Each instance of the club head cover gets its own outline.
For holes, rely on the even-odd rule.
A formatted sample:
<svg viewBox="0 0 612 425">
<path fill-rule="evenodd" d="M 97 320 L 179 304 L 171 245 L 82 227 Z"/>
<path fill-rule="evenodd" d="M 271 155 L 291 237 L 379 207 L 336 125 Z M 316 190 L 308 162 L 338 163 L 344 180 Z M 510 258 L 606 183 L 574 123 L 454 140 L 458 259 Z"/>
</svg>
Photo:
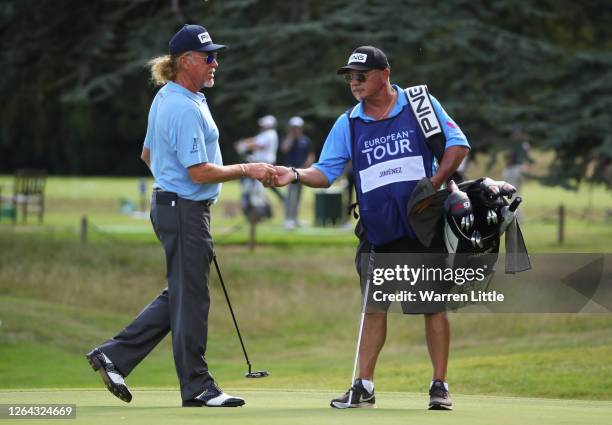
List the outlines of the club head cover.
<svg viewBox="0 0 612 425">
<path fill-rule="evenodd" d="M 491 198 L 495 198 L 501 196 L 506 196 L 510 197 L 516 192 L 516 188 L 512 185 L 504 181 L 496 181 L 488 177 L 485 177 L 480 184 L 483 191 Z"/>
<path fill-rule="evenodd" d="M 449 194 L 444 203 L 444 209 L 446 214 L 457 218 L 469 217 L 473 213 L 471 201 L 466 193 L 458 189 L 457 185 L 451 180 L 448 186 Z"/>
</svg>

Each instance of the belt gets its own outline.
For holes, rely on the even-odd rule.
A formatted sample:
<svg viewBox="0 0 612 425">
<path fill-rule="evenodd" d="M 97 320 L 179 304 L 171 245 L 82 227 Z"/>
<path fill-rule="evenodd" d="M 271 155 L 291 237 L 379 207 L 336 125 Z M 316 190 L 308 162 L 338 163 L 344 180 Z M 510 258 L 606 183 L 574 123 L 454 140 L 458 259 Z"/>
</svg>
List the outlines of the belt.
<svg viewBox="0 0 612 425">
<path fill-rule="evenodd" d="M 175 199 L 180 198 L 190 202 L 193 202 L 201 204 L 207 206 L 211 206 L 214 202 L 214 200 L 198 200 L 198 201 L 182 198 L 177 194 L 173 192 L 166 191 L 160 188 L 154 188 L 153 191 L 157 194 L 162 194 L 162 193 L 167 196 L 174 197 Z"/>
</svg>

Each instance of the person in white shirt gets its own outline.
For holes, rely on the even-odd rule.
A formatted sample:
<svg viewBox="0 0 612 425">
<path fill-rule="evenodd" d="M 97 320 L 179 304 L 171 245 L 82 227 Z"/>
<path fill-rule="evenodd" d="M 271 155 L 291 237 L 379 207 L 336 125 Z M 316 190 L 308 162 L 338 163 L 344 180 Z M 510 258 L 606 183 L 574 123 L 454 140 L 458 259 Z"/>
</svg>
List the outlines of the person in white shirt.
<svg viewBox="0 0 612 425">
<path fill-rule="evenodd" d="M 276 129 L 277 121 L 275 117 L 271 115 L 262 116 L 258 121 L 260 131 L 256 136 L 245 139 L 238 142 L 236 147 L 239 153 L 246 153 L 246 159 L 250 162 L 262 162 L 272 164 L 276 164 L 276 155 L 278 147 L 278 135 Z"/>
<path fill-rule="evenodd" d="M 260 132 L 255 136 L 238 141 L 235 145 L 236 151 L 240 154 L 245 155 L 247 161 L 254 163 L 266 163 L 274 165 L 276 162 L 277 152 L 279 141 L 278 134 L 276 130 L 277 122 L 276 118 L 272 115 L 266 115 L 258 119 L 258 124 L 260 128 Z M 260 218 L 268 218 L 272 216 L 270 203 L 267 197 L 265 189 L 259 181 L 252 179 L 243 179 L 242 184 L 243 189 L 242 200 L 242 210 L 250 217 L 250 213 L 253 208 L 257 211 L 256 215 Z M 270 188 L 284 204 L 285 199 L 282 193 L 276 188 Z"/>
<path fill-rule="evenodd" d="M 247 162 L 260 162 L 274 165 L 276 162 L 276 152 L 278 148 L 278 134 L 276 131 L 276 118 L 272 115 L 266 115 L 257 120 L 260 130 L 257 135 L 249 138 L 237 141 L 234 147 L 238 153 L 245 156 Z M 242 181 L 241 207 L 243 211 L 251 221 L 259 221 L 259 220 L 272 217 L 272 207 L 268 198 L 265 187 L 258 181 L 253 179 L 245 178 Z M 281 192 L 276 188 L 271 188 L 275 195 L 284 203 L 286 199 Z"/>
</svg>

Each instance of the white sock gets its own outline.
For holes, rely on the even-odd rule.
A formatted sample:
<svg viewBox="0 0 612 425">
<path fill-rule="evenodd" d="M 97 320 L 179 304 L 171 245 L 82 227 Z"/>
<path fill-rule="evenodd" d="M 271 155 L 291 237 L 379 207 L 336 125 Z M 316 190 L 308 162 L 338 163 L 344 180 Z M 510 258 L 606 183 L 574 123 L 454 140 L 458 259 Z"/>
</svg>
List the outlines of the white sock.
<svg viewBox="0 0 612 425">
<path fill-rule="evenodd" d="M 447 392 L 448 390 L 449 392 L 449 387 L 447 382 L 443 382 L 444 386 Z M 433 387 L 434 382 L 435 381 L 431 381 L 430 388 L 431 389 L 432 385 Z"/>
<path fill-rule="evenodd" d="M 361 380 L 363 386 L 366 390 L 367 392 L 371 394 L 373 392 L 374 388 L 374 384 L 372 381 L 364 379 Z"/>
</svg>

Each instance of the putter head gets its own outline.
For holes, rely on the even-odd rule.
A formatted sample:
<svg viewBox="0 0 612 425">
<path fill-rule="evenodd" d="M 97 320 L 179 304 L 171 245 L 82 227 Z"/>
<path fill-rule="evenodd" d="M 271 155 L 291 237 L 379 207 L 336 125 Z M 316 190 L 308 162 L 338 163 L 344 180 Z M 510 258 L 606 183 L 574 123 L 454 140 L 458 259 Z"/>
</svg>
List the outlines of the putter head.
<svg viewBox="0 0 612 425">
<path fill-rule="evenodd" d="M 262 370 L 264 371 L 259 371 L 249 372 L 245 374 L 245 377 L 248 378 L 263 378 L 269 376 L 269 375 L 268 371 Z"/>
</svg>

